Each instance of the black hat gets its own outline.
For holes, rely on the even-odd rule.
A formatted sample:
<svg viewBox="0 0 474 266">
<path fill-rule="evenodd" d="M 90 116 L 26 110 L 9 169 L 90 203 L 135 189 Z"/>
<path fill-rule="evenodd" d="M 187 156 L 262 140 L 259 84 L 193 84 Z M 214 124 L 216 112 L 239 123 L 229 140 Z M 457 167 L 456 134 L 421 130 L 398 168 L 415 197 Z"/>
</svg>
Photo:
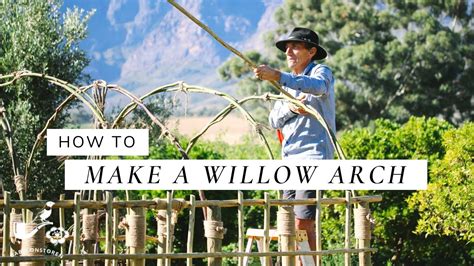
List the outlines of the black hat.
<svg viewBox="0 0 474 266">
<path fill-rule="evenodd" d="M 286 53 L 286 43 L 292 41 L 302 42 L 307 43 L 317 48 L 317 52 L 312 58 L 312 60 L 321 60 L 327 58 L 327 53 L 325 49 L 319 45 L 319 39 L 317 34 L 313 31 L 309 29 L 305 28 L 295 27 L 287 39 L 281 40 L 276 42 L 276 47 L 282 51 Z"/>
</svg>

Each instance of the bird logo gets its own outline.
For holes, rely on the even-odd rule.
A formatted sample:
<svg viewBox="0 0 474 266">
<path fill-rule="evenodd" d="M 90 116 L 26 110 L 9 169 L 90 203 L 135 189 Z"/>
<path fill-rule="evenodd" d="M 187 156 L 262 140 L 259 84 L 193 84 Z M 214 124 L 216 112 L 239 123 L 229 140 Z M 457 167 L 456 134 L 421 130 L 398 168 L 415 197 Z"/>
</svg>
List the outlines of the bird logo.
<svg viewBox="0 0 474 266">
<path fill-rule="evenodd" d="M 48 222 L 47 218 L 48 219 L 51 216 L 52 212 L 52 206 L 56 203 L 49 201 L 47 202 L 46 202 L 45 206 L 42 211 L 41 211 L 37 214 L 33 220 L 33 222 L 37 222 L 42 223 Z"/>
</svg>

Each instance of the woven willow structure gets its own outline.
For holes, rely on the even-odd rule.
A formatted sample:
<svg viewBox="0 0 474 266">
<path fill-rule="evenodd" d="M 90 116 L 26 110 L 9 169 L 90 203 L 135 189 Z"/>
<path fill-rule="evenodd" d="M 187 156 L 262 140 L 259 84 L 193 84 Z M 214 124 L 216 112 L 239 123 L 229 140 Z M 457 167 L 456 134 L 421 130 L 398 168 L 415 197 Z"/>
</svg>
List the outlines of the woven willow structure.
<svg viewBox="0 0 474 266">
<path fill-rule="evenodd" d="M 172 198 L 169 191 L 166 199 L 140 200 L 126 200 L 112 199 L 112 192 L 105 192 L 105 200 L 100 201 L 88 200 L 80 200 L 80 193 L 75 194 L 74 200 L 58 200 L 54 206 L 55 210 L 59 211 L 61 224 L 65 221 L 64 212 L 69 209 L 73 210 L 74 221 L 72 225 L 60 225 L 71 229 L 71 234 L 63 244 L 55 248 L 60 253 L 55 255 L 50 252 L 43 252 L 46 246 L 45 229 L 38 231 L 30 241 L 15 241 L 11 228 L 22 221 L 12 218 L 12 210 L 41 208 L 47 202 L 39 200 L 10 200 L 10 193 L 5 193 L 4 199 L 0 201 L 0 206 L 3 210 L 3 224 L 12 226 L 4 226 L 2 241 L 2 255 L 0 261 L 4 266 L 8 262 L 18 262 L 22 265 L 43 265 L 48 261 L 61 261 L 62 266 L 69 262 L 77 266 L 81 260 L 86 264 L 104 261 L 108 266 L 126 262 L 131 265 L 144 265 L 146 260 L 157 260 L 157 265 L 170 265 L 175 259 L 192 266 L 193 260 L 208 258 L 208 265 L 221 265 L 222 258 L 267 257 L 269 265 L 272 257 L 282 259 L 283 265 L 294 265 L 296 255 L 316 255 L 319 261 L 323 255 L 346 254 L 346 265 L 350 264 L 350 254 L 358 254 L 360 265 L 370 265 L 370 253 L 376 250 L 370 247 L 371 227 L 369 204 L 381 201 L 381 196 L 368 196 L 352 197 L 349 191 L 345 198 L 322 198 L 303 200 L 270 199 L 266 192 L 264 199 L 243 199 L 243 193 L 239 191 L 236 199 L 219 201 L 211 200 L 196 200 L 192 195 L 189 200 Z M 317 206 L 316 234 L 318 246 L 316 251 L 295 251 L 295 237 L 294 222 L 288 219 L 288 213 L 292 218 L 290 206 L 299 204 L 313 204 Z M 345 238 L 344 249 L 322 250 L 321 244 L 325 237 L 321 235 L 321 214 L 328 205 L 345 205 Z M 244 248 L 245 237 L 244 209 L 253 206 L 263 208 L 264 216 L 264 252 L 245 253 Z M 238 208 L 234 219 L 238 220 L 238 237 L 237 250 L 233 252 L 222 252 L 222 241 L 225 237 L 226 224 L 220 216 L 220 208 Z M 173 253 L 174 231 L 176 223 L 187 223 L 187 252 Z M 208 245 L 207 252 L 195 252 L 193 245 L 195 226 L 203 226 Z M 272 218 L 277 220 L 280 250 L 270 250 L 270 241 L 269 232 Z M 146 228 L 153 225 L 147 224 L 145 217 L 146 210 L 153 210 L 157 223 L 157 235 L 151 236 L 146 235 Z M 208 208 L 208 220 L 196 221 L 196 208 Z M 104 247 L 93 249 L 91 253 L 84 254 L 87 244 L 91 241 L 95 245 Z M 145 253 L 145 243 L 157 246 L 155 254 Z M 189 212 L 188 221 L 178 221 L 178 212 Z M 270 217 L 270 207 L 278 206 L 277 217 Z M 355 246 L 351 228 L 354 223 Z M 18 242 L 22 252 L 16 251 Z M 359 208 L 351 208 L 355 204 L 359 204 Z M 86 214 L 85 209 L 95 214 Z M 27 223 L 28 229 L 35 226 Z M 126 210 L 128 212 L 120 214 L 120 210 Z M 119 248 L 125 245 L 125 249 Z"/>
</svg>

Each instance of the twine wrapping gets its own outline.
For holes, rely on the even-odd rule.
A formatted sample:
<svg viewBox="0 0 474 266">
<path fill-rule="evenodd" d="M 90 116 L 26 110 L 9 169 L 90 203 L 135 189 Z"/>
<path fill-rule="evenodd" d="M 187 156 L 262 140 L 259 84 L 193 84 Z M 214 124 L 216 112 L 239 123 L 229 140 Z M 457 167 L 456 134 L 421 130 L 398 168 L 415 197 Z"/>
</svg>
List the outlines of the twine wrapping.
<svg viewBox="0 0 474 266">
<path fill-rule="evenodd" d="M 83 238 L 82 236 L 83 241 L 97 241 L 98 237 L 98 218 L 97 214 L 84 214 L 83 217 Z"/>
<path fill-rule="evenodd" d="M 355 209 L 354 210 L 354 217 L 355 235 L 356 239 L 371 239 L 371 220 L 370 209 L 366 208 L 357 208 Z"/>
<path fill-rule="evenodd" d="M 166 222 L 167 211 L 165 210 L 159 210 L 157 215 L 156 218 L 158 227 L 157 234 L 159 236 L 167 237 L 167 220 Z M 174 234 L 175 225 L 177 222 L 177 212 L 173 210 L 171 220 L 171 230 L 170 230 L 172 237 Z"/>
<path fill-rule="evenodd" d="M 292 207 L 288 206 L 283 206 L 277 213 L 277 230 L 279 235 L 291 236 L 295 236 L 296 235 L 295 222 L 295 215 Z"/>
<path fill-rule="evenodd" d="M 26 189 L 26 183 L 25 179 L 23 175 L 18 175 L 14 177 L 14 181 L 17 193 L 18 192 L 27 190 Z"/>
<path fill-rule="evenodd" d="M 204 220 L 204 225 L 205 237 L 208 238 L 223 239 L 224 237 L 225 232 L 226 234 L 227 229 L 223 227 L 223 222 L 221 221 Z"/>
<path fill-rule="evenodd" d="M 128 228 L 126 231 L 126 246 L 128 247 L 141 248 L 145 248 L 146 226 L 145 216 L 141 215 L 126 215 L 127 225 L 128 223 Z"/>
<path fill-rule="evenodd" d="M 22 223 L 22 214 L 20 213 L 11 212 L 10 215 L 10 237 L 12 238 L 14 237 L 15 229 L 17 223 Z"/>
<path fill-rule="evenodd" d="M 45 256 L 45 227 L 40 228 L 31 238 L 26 239 L 22 241 L 21 246 L 21 256 Z M 33 231 L 37 227 L 37 223 L 26 223 L 24 229 L 25 227 L 25 233 L 27 234 Z M 36 266 L 45 265 L 45 262 L 20 262 L 20 266 Z"/>
</svg>

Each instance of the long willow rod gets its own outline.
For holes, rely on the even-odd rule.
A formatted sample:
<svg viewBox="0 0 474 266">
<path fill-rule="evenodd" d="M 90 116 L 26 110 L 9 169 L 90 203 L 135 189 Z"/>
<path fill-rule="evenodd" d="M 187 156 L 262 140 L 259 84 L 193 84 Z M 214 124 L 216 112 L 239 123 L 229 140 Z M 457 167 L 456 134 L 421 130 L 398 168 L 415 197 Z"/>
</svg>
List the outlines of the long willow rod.
<svg viewBox="0 0 474 266">
<path fill-rule="evenodd" d="M 213 37 L 217 41 L 227 49 L 242 59 L 252 68 L 258 67 L 249 59 L 240 52 L 228 44 L 219 37 L 207 26 L 191 14 L 185 9 L 173 0 L 167 0 L 169 3 L 181 12 Z M 335 135 L 329 127 L 325 119 L 321 116 L 317 110 L 298 101 L 295 105 L 303 109 L 318 120 L 328 133 L 330 137 L 331 142 L 335 149 L 340 159 L 345 159 L 344 152 L 339 144 Z M 269 81 L 277 90 L 290 99 L 295 99 L 292 95 L 285 91 L 278 83 L 274 81 Z"/>
</svg>

